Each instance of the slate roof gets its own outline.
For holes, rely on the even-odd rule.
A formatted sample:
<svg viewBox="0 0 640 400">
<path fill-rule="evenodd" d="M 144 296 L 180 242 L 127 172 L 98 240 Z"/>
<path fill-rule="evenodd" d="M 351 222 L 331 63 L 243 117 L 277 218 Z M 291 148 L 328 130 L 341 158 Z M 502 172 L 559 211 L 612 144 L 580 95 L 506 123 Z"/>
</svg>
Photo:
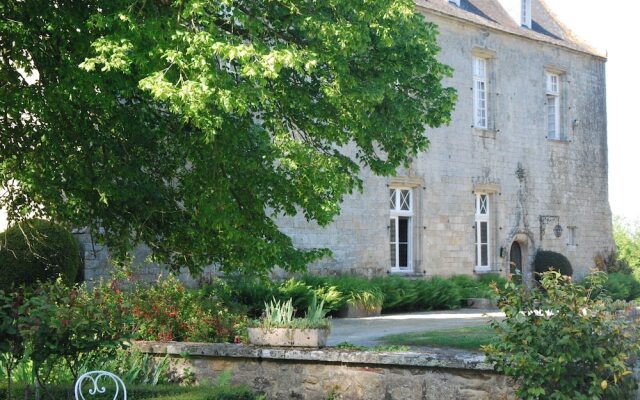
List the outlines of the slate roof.
<svg viewBox="0 0 640 400">
<path fill-rule="evenodd" d="M 460 0 L 460 8 L 447 0 L 414 0 L 418 8 L 467 21 L 490 28 L 525 37 L 530 39 L 558 45 L 604 58 L 605 56 L 578 38 L 566 27 L 558 19 L 543 0 L 532 0 L 532 28 L 521 27 L 507 12 L 502 6 L 498 0 Z"/>
</svg>

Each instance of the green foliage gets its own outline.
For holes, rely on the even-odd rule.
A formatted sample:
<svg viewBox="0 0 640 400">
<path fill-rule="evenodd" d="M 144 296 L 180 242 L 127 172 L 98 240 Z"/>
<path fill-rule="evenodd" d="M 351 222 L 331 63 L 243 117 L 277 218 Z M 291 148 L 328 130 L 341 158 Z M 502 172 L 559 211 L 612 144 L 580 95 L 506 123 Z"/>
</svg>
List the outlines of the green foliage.
<svg viewBox="0 0 640 400">
<path fill-rule="evenodd" d="M 326 308 L 331 311 L 336 311 L 345 306 L 345 304 L 358 305 L 368 310 L 373 310 L 381 306 L 383 302 L 384 296 L 380 288 L 364 277 L 348 275 L 326 276 L 311 275 L 307 274 L 302 277 L 303 281 L 313 288 L 315 292 L 329 304 Z"/>
<path fill-rule="evenodd" d="M 327 310 L 324 309 L 324 300 L 322 300 L 318 303 L 316 295 L 314 296 L 308 308 L 306 314 L 304 318 L 312 324 L 317 324 L 322 322 L 326 318 Z"/>
<path fill-rule="evenodd" d="M 22 285 L 33 285 L 37 282 L 55 280 L 59 275 L 68 285 L 74 282 L 81 264 L 81 260 L 77 244 L 72 234 L 61 226 L 48 221 L 37 219 L 31 219 L 14 225 L 0 235 L 0 288 L 8 289 Z"/>
<path fill-rule="evenodd" d="M 621 300 L 630 301 L 640 298 L 640 282 L 634 274 L 628 274 L 617 272 L 607 274 L 607 279 L 603 286 L 604 293 L 615 300 Z"/>
<path fill-rule="evenodd" d="M 488 273 L 486 274 L 482 274 L 477 277 L 477 282 L 481 288 L 480 293 L 485 293 L 484 288 L 488 288 L 492 293 L 494 292 L 493 287 L 494 282 L 498 288 L 502 288 L 507 284 L 507 279 L 500 275 L 496 273 Z M 485 297 L 483 296 L 477 296 L 480 297 Z"/>
<path fill-rule="evenodd" d="M 25 351 L 25 346 L 24 339 L 20 331 L 21 328 L 28 320 L 27 310 L 29 309 L 29 300 L 25 301 L 25 297 L 17 293 L 6 293 L 0 289 L 0 363 L 4 372 L 6 372 L 6 376 L 8 391 L 10 393 L 13 380 L 13 372 L 23 358 Z M 12 397 L 8 396 L 9 400 Z"/>
<path fill-rule="evenodd" d="M 231 383 L 231 375 L 230 371 L 225 371 L 217 377 L 213 390 L 205 400 L 257 400 L 264 397 L 257 397 L 247 386 L 233 386 Z"/>
<path fill-rule="evenodd" d="M 282 302 L 273 298 L 271 302 L 265 304 L 265 311 L 263 317 L 258 320 L 253 321 L 252 326 L 264 328 L 330 328 L 330 320 L 325 317 L 326 312 L 323 308 L 324 302 L 318 303 L 314 295 L 304 318 L 298 318 L 294 317 L 294 310 L 291 299 Z"/>
<path fill-rule="evenodd" d="M 621 399 L 632 398 L 636 385 L 630 374 L 630 362 L 640 349 L 636 324 L 629 324 L 619 310 L 615 309 L 610 299 L 597 294 L 606 278 L 603 273 L 595 273 L 586 278 L 589 288 L 572 283 L 571 278 L 554 271 L 542 273 L 541 287 L 529 291 L 510 282 L 500 292 L 499 305 L 506 316 L 504 322 L 494 322 L 493 326 L 499 334 L 499 340 L 484 348 L 490 362 L 494 362 L 497 371 L 513 377 L 517 383 L 516 394 L 522 399 Z"/>
<path fill-rule="evenodd" d="M 400 345 L 385 345 L 367 346 L 357 345 L 347 342 L 341 342 L 332 347 L 342 350 L 362 351 L 379 352 L 404 352 L 409 351 L 410 348 L 408 346 Z"/>
<path fill-rule="evenodd" d="M 246 324 L 246 318 L 230 311 L 228 307 L 209 290 L 189 290 L 171 274 L 167 278 L 160 277 L 154 285 L 136 284 L 130 289 L 124 287 L 120 289 L 117 285 L 103 286 L 106 291 L 105 296 L 116 298 L 118 302 L 128 302 L 133 320 L 129 328 L 135 337 L 142 340 L 212 342 L 232 342 Z"/>
<path fill-rule="evenodd" d="M 396 276 L 389 276 L 391 277 L 379 278 L 375 278 L 371 281 L 380 288 L 385 295 L 383 306 L 383 311 L 385 312 L 407 310 L 414 309 L 413 305 L 416 304 L 418 293 L 415 286 L 417 281 L 411 280 Z"/>
<path fill-rule="evenodd" d="M 14 379 L 25 384 L 33 384 L 35 379 L 46 392 L 52 382 L 57 381 L 65 372 L 71 380 L 78 376 L 80 370 L 91 360 L 111 357 L 127 337 L 123 334 L 126 316 L 122 308 L 114 310 L 97 292 L 88 291 L 84 285 L 69 286 L 59 278 L 55 281 L 42 283 L 34 289 L 22 289 L 8 294 L 0 290 L 0 353 L 9 392 Z"/>
<path fill-rule="evenodd" d="M 384 295 L 381 289 L 369 280 L 363 277 L 347 276 L 342 275 L 331 278 L 329 282 L 333 284 L 345 297 L 346 303 L 353 305 L 359 305 L 365 309 L 370 311 L 382 306 L 384 299 Z"/>
<path fill-rule="evenodd" d="M 231 274 L 223 279 L 216 279 L 212 284 L 205 286 L 204 290 L 217 297 L 225 304 L 229 306 L 234 305 L 240 306 L 242 313 L 246 313 L 249 318 L 257 318 L 262 315 L 264 308 L 264 304 L 272 298 L 276 296 L 276 288 L 272 281 L 265 279 L 248 277 L 237 274 Z"/>
<path fill-rule="evenodd" d="M 446 309 L 460 308 L 461 298 L 460 290 L 453 281 L 438 277 L 434 277 L 430 279 L 419 279 L 411 280 L 395 276 L 374 279 L 373 282 L 380 287 L 382 292 L 385 294 L 382 312 L 423 310 Z"/>
<path fill-rule="evenodd" d="M 535 278 L 539 280 L 540 274 L 553 269 L 566 276 L 573 276 L 573 270 L 570 261 L 563 255 L 559 253 L 551 251 L 537 250 L 534 260 L 534 269 L 537 274 Z"/>
<path fill-rule="evenodd" d="M 391 335 L 381 338 L 382 342 L 389 345 L 420 346 L 457 348 L 471 350 L 480 350 L 482 346 L 485 346 L 496 342 L 497 338 L 495 330 L 490 326 L 486 326 L 471 327 L 420 332 L 399 334 Z"/>
<path fill-rule="evenodd" d="M 98 298 L 83 286 L 69 286 L 59 280 L 41 285 L 30 297 L 30 307 L 28 315 L 31 321 L 28 328 L 23 330 L 22 335 L 29 344 L 28 358 L 32 361 L 35 376 L 42 385 L 47 383 L 63 361 L 75 379 L 78 375 L 81 368 L 88 360 L 98 356 L 108 357 L 113 355 L 128 337 L 122 329 L 128 316 L 120 305 L 112 305 L 102 298 Z"/>
<path fill-rule="evenodd" d="M 360 167 L 388 176 L 429 145 L 423 129 L 448 123 L 455 100 L 455 91 L 440 84 L 452 70 L 437 61 L 436 27 L 416 12 L 413 0 L 398 0 L 310 2 L 304 0 L 270 1 L 208 0 L 166 1 L 90 0 L 78 2 L 6 1 L 0 9 L 2 56 L 0 62 L 0 138 L 0 188 L 0 205 L 7 206 L 10 220 L 18 220 L 35 213 L 72 226 L 89 226 L 94 237 L 108 245 L 115 257 L 123 260 L 136 243 L 147 243 L 155 261 L 196 272 L 215 262 L 226 272 L 240 269 L 247 273 L 264 274 L 275 265 L 289 271 L 302 270 L 307 263 L 328 253 L 318 249 L 298 250 L 273 221 L 276 216 L 299 214 L 324 226 L 336 216 L 345 195 L 361 188 Z"/>
<path fill-rule="evenodd" d="M 415 281 L 416 289 L 418 294 L 417 303 L 413 306 L 417 309 L 427 310 L 438 309 L 452 309 L 459 308 L 461 303 L 461 298 L 459 290 L 453 281 L 435 276 L 428 280 L 420 280 Z"/>
<path fill-rule="evenodd" d="M 261 325 L 267 327 L 277 327 L 290 325 L 294 317 L 294 309 L 292 303 L 292 299 L 283 302 L 273 299 L 270 303 L 266 303 L 264 316 L 261 321 Z"/>
<path fill-rule="evenodd" d="M 638 226 L 629 225 L 619 218 L 614 218 L 613 229 L 613 234 L 616 246 L 616 262 L 612 263 L 608 267 L 607 272 L 618 272 L 640 274 L 640 230 Z"/>
<path fill-rule="evenodd" d="M 359 304 L 369 310 L 382 306 L 383 312 L 389 312 L 459 308 L 463 300 L 470 297 L 491 298 L 496 295 L 490 285 L 496 281 L 501 288 L 507 280 L 496 274 L 483 275 L 476 279 L 465 276 L 458 276 L 448 279 L 436 277 L 427 280 L 419 279 L 412 280 L 397 276 L 368 279 L 364 277 L 348 275 L 325 276 L 306 274 L 299 278 L 291 278 L 277 284 L 264 280 L 229 278 L 224 280 L 222 290 L 214 289 L 214 285 L 210 285 L 208 289 L 222 295 L 223 302 L 227 304 L 231 303 L 240 304 L 242 309 L 249 310 L 249 315 L 253 318 L 258 318 L 264 311 L 264 304 L 269 302 L 272 298 L 284 302 L 291 299 L 296 317 L 301 315 L 309 307 L 314 297 L 324 302 L 324 308 L 330 315 L 348 304 Z"/>
<path fill-rule="evenodd" d="M 180 386 L 175 384 L 165 384 L 156 386 L 144 385 L 131 385 L 127 383 L 127 388 L 128 398 L 144 400 L 259 400 L 264 399 L 264 396 L 258 395 L 245 386 L 228 385 L 223 387 L 214 385 L 184 386 Z M 49 388 L 49 393 L 55 400 L 74 400 L 73 387 L 73 380 L 63 384 L 55 385 Z M 21 385 L 13 390 L 14 398 L 24 398 L 25 394 L 30 395 L 34 394 L 33 388 Z M 7 398 L 6 388 L 0 385 L 0 398 Z M 111 392 L 111 397 L 103 397 L 109 400 L 113 398 L 113 392 Z M 91 398 L 101 399 L 101 397 L 93 396 Z"/>
<path fill-rule="evenodd" d="M 294 278 L 286 280 L 279 285 L 276 290 L 277 298 L 283 301 L 292 301 L 294 311 L 299 315 L 302 315 L 302 313 L 309 305 L 314 296 L 314 292 L 312 288 L 304 283 L 304 282 Z"/>
</svg>

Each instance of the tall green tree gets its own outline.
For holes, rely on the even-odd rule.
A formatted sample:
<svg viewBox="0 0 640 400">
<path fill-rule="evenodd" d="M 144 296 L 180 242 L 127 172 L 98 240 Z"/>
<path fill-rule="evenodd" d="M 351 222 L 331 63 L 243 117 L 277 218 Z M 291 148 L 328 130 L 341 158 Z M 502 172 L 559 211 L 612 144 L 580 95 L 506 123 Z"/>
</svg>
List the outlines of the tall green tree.
<svg viewBox="0 0 640 400">
<path fill-rule="evenodd" d="M 188 266 L 193 272 L 214 261 L 227 270 L 264 271 L 275 265 L 294 271 L 324 253 L 320 250 L 300 250 L 275 226 L 275 217 L 299 213 L 323 226 L 339 213 L 342 196 L 362 187 L 359 171 L 365 166 L 377 174 L 388 174 L 429 145 L 424 130 L 448 122 L 456 94 L 440 82 L 451 70 L 437 61 L 436 27 L 424 21 L 410 0 L 5 0 L 0 6 L 0 180 L 5 189 L 0 201 L 14 220 L 36 213 L 74 226 L 87 226 L 120 257 L 138 243 L 148 244 L 156 260 L 177 267 Z"/>
</svg>

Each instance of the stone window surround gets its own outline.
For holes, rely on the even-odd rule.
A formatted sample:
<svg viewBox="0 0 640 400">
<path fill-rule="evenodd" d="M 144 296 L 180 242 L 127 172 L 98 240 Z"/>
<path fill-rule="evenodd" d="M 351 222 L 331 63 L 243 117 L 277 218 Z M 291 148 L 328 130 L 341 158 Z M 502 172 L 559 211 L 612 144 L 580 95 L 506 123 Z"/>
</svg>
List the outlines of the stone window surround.
<svg viewBox="0 0 640 400">
<path fill-rule="evenodd" d="M 488 225 L 487 231 L 489 236 L 488 239 L 488 268 L 481 268 L 474 264 L 474 273 L 481 274 L 494 272 L 498 264 L 494 258 L 495 254 L 495 241 L 497 233 L 494 228 L 498 226 L 496 219 L 497 215 L 496 208 L 496 197 L 500 192 L 500 184 L 486 179 L 475 178 L 472 193 L 475 199 L 474 206 L 476 205 L 478 196 L 483 194 L 488 195 L 489 215 L 487 219 Z M 478 227 L 478 222 L 476 218 L 476 208 L 474 207 L 474 225 L 473 229 L 474 233 L 474 260 L 476 254 L 479 258 L 477 243 Z"/>
<path fill-rule="evenodd" d="M 411 240 L 412 240 L 411 253 L 411 266 L 410 271 L 405 271 L 389 270 L 394 274 L 410 274 L 423 273 L 420 271 L 422 256 L 422 218 L 422 194 L 423 190 L 418 189 L 425 189 L 425 183 L 422 177 L 408 175 L 398 176 L 390 177 L 387 185 L 389 189 L 398 188 L 412 189 L 412 211 L 413 209 Z"/>
<path fill-rule="evenodd" d="M 415 225 L 414 218 L 414 191 L 412 188 L 403 186 L 390 186 L 389 190 L 395 198 L 393 202 L 394 207 L 390 209 L 390 220 L 389 227 L 390 239 L 394 238 L 393 242 L 390 241 L 391 248 L 394 248 L 395 260 L 391 265 L 391 273 L 414 273 L 414 253 L 413 255 Z M 401 218 L 407 221 L 406 232 L 407 236 L 406 249 L 406 255 L 407 261 L 405 266 L 401 266 L 401 244 L 405 242 L 400 241 L 401 234 L 400 223 Z M 408 192 L 405 198 L 403 192 Z M 407 208 L 403 207 L 407 204 Z"/>
<path fill-rule="evenodd" d="M 543 88 L 545 97 L 544 104 L 545 138 L 550 142 L 563 143 L 567 143 L 572 141 L 569 136 L 569 130 L 566 123 L 568 111 L 567 102 L 568 97 L 567 92 L 568 81 L 567 76 L 567 69 L 560 66 L 552 65 L 545 65 L 543 69 L 544 73 Z M 556 110 L 557 114 L 556 127 L 557 132 L 555 136 L 550 136 L 548 129 L 548 97 L 551 95 L 548 91 L 548 80 L 550 75 L 554 75 L 558 77 L 558 87 L 555 96 L 557 96 L 558 101 Z"/>
<path fill-rule="evenodd" d="M 496 51 L 486 47 L 477 46 L 472 48 L 471 54 L 472 58 L 472 67 L 473 85 L 471 86 L 472 98 L 472 111 L 471 126 L 476 135 L 487 138 L 495 139 L 498 130 L 496 127 L 497 105 L 496 78 Z M 481 127 L 476 126 L 476 114 L 475 83 L 474 59 L 478 58 L 486 60 L 485 81 L 485 89 L 486 127 Z"/>
</svg>

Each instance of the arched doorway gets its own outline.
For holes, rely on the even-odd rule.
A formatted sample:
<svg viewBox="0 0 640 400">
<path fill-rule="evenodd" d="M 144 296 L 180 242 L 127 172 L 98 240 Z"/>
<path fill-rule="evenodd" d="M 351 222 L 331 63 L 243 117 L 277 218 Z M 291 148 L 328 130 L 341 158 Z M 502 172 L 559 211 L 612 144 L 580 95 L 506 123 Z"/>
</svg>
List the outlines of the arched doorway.
<svg viewBox="0 0 640 400">
<path fill-rule="evenodd" d="M 510 268 L 509 270 L 513 280 L 521 281 L 523 273 L 523 264 L 522 260 L 523 258 L 522 249 L 519 242 L 514 241 L 511 246 L 509 254 Z"/>
</svg>

